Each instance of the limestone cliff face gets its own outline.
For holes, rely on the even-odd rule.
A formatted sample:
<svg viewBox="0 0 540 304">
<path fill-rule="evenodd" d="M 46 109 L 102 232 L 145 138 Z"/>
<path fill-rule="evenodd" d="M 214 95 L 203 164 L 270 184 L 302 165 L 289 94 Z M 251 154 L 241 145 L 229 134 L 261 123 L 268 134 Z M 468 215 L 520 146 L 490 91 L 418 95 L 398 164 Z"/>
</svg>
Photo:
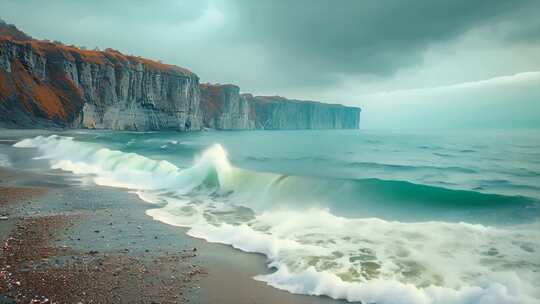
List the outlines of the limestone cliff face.
<svg viewBox="0 0 540 304">
<path fill-rule="evenodd" d="M 240 94 L 240 87 L 233 85 L 224 85 L 200 84 L 201 98 L 201 111 L 203 114 L 203 124 L 205 127 L 222 130 L 254 129 L 256 123 L 250 117 L 251 104 Z"/>
<path fill-rule="evenodd" d="M 254 96 L 250 94 L 240 94 L 240 88 L 231 84 L 221 85 L 201 84 L 201 109 L 203 113 L 203 125 L 206 127 L 225 130 L 230 129 L 263 129 L 272 130 L 315 129 L 355 129 L 359 128 L 360 108 L 309 101 L 291 100 L 277 96 L 266 97 L 262 96 Z"/>
<path fill-rule="evenodd" d="M 73 82 L 77 81 L 85 94 L 85 99 L 89 101 L 85 103 L 80 114 L 73 123 L 74 126 L 126 130 L 154 130 L 167 129 L 182 130 L 191 129 L 198 130 L 201 126 L 201 121 L 199 113 L 199 81 L 196 75 L 187 71 L 135 60 L 128 59 L 117 63 L 113 66 L 97 66 L 83 62 L 79 64 L 70 64 L 69 69 L 74 71 L 68 73 L 74 76 Z"/>
<path fill-rule="evenodd" d="M 111 49 L 103 51 L 90 51 L 56 42 L 34 40 L 13 26 L 0 22 L 0 127 L 33 128 L 59 127 L 64 128 L 87 128 L 125 130 L 197 130 L 204 128 L 227 130 L 268 129 L 323 129 L 358 128 L 360 109 L 309 101 L 290 100 L 280 97 L 255 97 L 249 94 L 240 94 L 240 88 L 234 85 L 200 84 L 198 76 L 185 69 L 134 56 L 128 56 Z"/>
<path fill-rule="evenodd" d="M 88 51 L 60 44 L 33 40 L 27 41 L 18 41 L 10 39 L 0 39 L 0 121 L 6 126 L 29 127 L 53 126 L 64 127 L 113 129 L 119 130 L 201 129 L 201 117 L 199 113 L 199 78 L 189 71 L 181 68 L 131 56 L 126 56 L 114 50 L 98 51 Z"/>
<path fill-rule="evenodd" d="M 304 129 L 359 129 L 360 109 L 355 107 L 351 107 L 335 104 L 330 104 L 311 101 L 291 100 L 277 96 L 255 96 L 245 95 L 245 98 L 250 99 L 253 107 L 255 125 L 257 129 L 279 130 Z"/>
</svg>

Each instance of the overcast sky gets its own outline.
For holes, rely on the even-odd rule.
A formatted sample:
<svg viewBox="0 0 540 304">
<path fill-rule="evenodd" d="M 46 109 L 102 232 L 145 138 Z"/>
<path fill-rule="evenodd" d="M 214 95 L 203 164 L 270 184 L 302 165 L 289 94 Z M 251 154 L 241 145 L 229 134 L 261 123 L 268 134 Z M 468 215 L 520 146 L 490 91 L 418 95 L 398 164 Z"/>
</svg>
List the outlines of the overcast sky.
<svg viewBox="0 0 540 304">
<path fill-rule="evenodd" d="M 139 55 L 186 67 L 198 74 L 202 82 L 231 83 L 239 85 L 242 91 L 263 95 L 274 95 L 362 106 L 362 125 L 367 128 L 426 127 L 540 127 L 540 1 L 534 0 L 372 0 L 240 0 L 78 1 L 1 0 L 0 18 L 17 26 L 35 38 L 55 40 L 87 47 L 114 48 L 129 54 Z"/>
</svg>

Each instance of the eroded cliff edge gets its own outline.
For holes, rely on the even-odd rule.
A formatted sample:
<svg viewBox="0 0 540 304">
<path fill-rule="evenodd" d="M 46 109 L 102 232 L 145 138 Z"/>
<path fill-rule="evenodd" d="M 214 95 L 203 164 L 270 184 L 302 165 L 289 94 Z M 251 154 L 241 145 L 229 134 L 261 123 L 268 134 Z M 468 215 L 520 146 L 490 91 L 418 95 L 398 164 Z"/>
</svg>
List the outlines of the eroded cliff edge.
<svg viewBox="0 0 540 304">
<path fill-rule="evenodd" d="M 20 128 L 87 128 L 125 130 L 198 130 L 205 128 L 228 130 L 259 129 L 327 129 L 358 128 L 360 112 L 359 108 L 308 101 L 292 100 L 281 97 L 265 97 L 240 94 L 240 88 L 234 85 L 200 84 L 198 76 L 186 69 L 138 57 L 125 55 L 115 50 L 85 50 L 55 42 L 34 40 L 13 26 L 0 23 L 0 126 Z"/>
</svg>

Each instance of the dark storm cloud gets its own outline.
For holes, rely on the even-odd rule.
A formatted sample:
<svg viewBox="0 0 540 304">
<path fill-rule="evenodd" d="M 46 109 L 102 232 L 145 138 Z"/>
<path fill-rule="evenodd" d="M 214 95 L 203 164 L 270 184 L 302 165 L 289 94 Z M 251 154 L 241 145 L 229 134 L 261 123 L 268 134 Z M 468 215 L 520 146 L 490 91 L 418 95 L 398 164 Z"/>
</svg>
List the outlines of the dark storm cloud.
<svg viewBox="0 0 540 304">
<path fill-rule="evenodd" d="M 538 15 L 540 11 L 540 1 L 537 1 L 537 7 L 535 11 L 536 16 L 529 18 L 523 18 L 517 22 L 513 23 L 509 28 L 504 34 L 504 42 L 513 43 L 536 44 L 540 43 L 540 15 Z"/>
<path fill-rule="evenodd" d="M 305 81 L 328 80 L 323 77 L 334 73 L 357 74 L 365 73 L 385 76 L 393 73 L 400 68 L 416 64 L 422 60 L 422 51 L 430 44 L 450 40 L 475 27 L 497 22 L 509 18 L 520 18 L 516 11 L 529 12 L 523 8 L 538 6 L 539 1 L 509 1 L 505 0 L 483 1 L 458 0 L 438 1 L 429 0 L 411 1 L 392 0 L 364 1 L 341 0 L 333 1 L 302 0 L 290 1 L 283 0 L 269 1 L 237 0 L 229 8 L 228 14 L 235 16 L 236 30 L 247 39 L 255 41 L 271 50 L 276 64 L 286 71 L 299 72 Z"/>
<path fill-rule="evenodd" d="M 502 33 L 495 32 L 490 38 L 497 39 L 503 44 L 526 43 L 538 43 L 539 25 L 536 14 L 540 9 L 540 1 L 532 0 L 418 0 L 414 1 L 388 0 L 176 0 L 64 1 L 0 0 L 1 16 L 7 21 L 18 25 L 35 37 L 52 39 L 90 47 L 113 47 L 125 52 L 162 60 L 191 68 L 206 81 L 229 82 L 239 83 L 246 91 L 279 93 L 291 88 L 303 88 L 307 90 L 333 86 L 347 77 L 373 75 L 381 79 L 388 79 L 398 71 L 422 64 L 425 49 L 434 44 L 451 42 L 471 30 L 488 25 L 504 24 Z"/>
</svg>

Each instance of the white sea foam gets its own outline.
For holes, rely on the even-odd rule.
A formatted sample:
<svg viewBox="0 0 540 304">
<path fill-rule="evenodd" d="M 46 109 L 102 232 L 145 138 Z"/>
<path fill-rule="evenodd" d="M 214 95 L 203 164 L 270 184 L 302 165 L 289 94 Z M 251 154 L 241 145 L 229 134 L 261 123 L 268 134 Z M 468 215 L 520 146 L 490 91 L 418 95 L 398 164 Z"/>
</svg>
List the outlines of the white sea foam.
<svg viewBox="0 0 540 304">
<path fill-rule="evenodd" d="M 72 138 L 52 136 L 22 140 L 15 147 L 36 147 L 43 153 L 41 157 L 49 160 L 52 167 L 80 174 L 92 174 L 97 184 L 134 189 L 143 200 L 156 204 L 156 208 L 148 210 L 148 215 L 166 223 L 190 228 L 188 234 L 212 242 L 227 244 L 244 251 L 261 253 L 267 256 L 269 265 L 277 270 L 273 273 L 254 277 L 275 287 L 294 293 L 329 296 L 333 298 L 376 303 L 539 303 L 540 293 L 536 285 L 540 280 L 540 228 L 538 224 L 500 228 L 462 223 L 430 222 L 408 223 L 371 218 L 346 218 L 333 215 L 327 209 L 313 208 L 300 211 L 280 206 L 260 205 L 268 200 L 253 201 L 259 196 L 266 196 L 282 191 L 307 190 L 309 183 L 300 185 L 299 180 L 283 183 L 286 177 L 247 171 L 230 166 L 225 149 L 215 144 L 195 160 L 192 167 L 182 170 L 167 161 L 155 161 L 137 154 L 111 150 L 88 143 L 75 142 Z"/>
<path fill-rule="evenodd" d="M 219 174 L 217 178 L 226 179 L 226 174 L 231 170 L 225 152 L 221 146 L 216 145 L 203 154 L 193 167 L 185 170 L 181 170 L 170 162 L 164 161 L 156 161 L 134 153 L 126 153 L 105 148 L 89 143 L 78 142 L 69 137 L 62 137 L 54 135 L 47 137 L 39 136 L 32 139 L 25 139 L 15 144 L 14 147 L 27 148 L 38 148 L 43 154 L 38 158 L 49 159 L 52 169 L 59 169 L 72 172 L 76 174 L 95 174 L 95 184 L 141 190 L 174 189 L 179 192 L 186 193 L 203 184 L 214 175 Z"/>
<path fill-rule="evenodd" d="M 539 295 L 534 283 L 538 281 L 538 244 L 532 244 L 540 238 L 539 225 L 510 229 L 502 229 L 462 223 L 457 224 L 438 222 L 412 223 L 390 222 L 378 219 L 348 219 L 334 216 L 325 210 L 313 209 L 306 212 L 274 211 L 263 213 L 250 222 L 239 226 L 224 224 L 219 226 L 207 225 L 196 225 L 189 231 L 190 235 L 214 242 L 228 244 L 243 251 L 263 253 L 269 258 L 269 266 L 277 268 L 275 273 L 255 277 L 272 286 L 295 293 L 330 296 L 334 298 L 379 303 L 535 303 Z"/>
</svg>

